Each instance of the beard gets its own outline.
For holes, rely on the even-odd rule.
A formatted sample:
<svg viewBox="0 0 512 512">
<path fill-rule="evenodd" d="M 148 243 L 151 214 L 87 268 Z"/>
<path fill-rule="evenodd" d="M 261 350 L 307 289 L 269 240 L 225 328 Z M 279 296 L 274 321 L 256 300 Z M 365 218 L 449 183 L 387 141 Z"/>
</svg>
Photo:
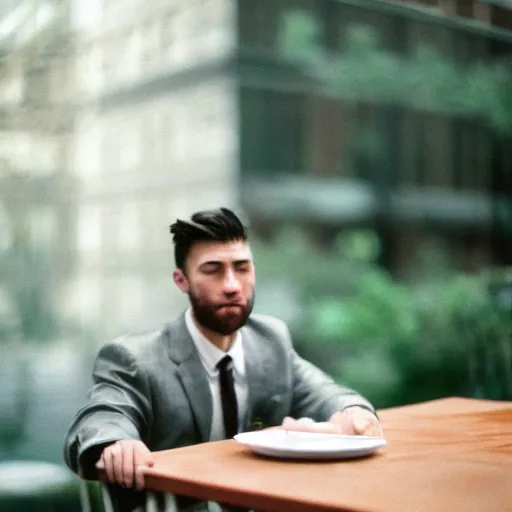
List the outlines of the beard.
<svg viewBox="0 0 512 512">
<path fill-rule="evenodd" d="M 193 313 L 195 318 L 200 325 L 209 330 L 220 335 L 228 335 L 232 334 L 240 328 L 244 326 L 252 311 L 254 303 L 254 291 L 245 304 L 236 303 L 232 303 L 228 300 L 221 304 L 216 304 L 209 301 L 200 299 L 192 290 L 188 294 Z M 225 305 L 236 306 L 228 311 Z"/>
</svg>

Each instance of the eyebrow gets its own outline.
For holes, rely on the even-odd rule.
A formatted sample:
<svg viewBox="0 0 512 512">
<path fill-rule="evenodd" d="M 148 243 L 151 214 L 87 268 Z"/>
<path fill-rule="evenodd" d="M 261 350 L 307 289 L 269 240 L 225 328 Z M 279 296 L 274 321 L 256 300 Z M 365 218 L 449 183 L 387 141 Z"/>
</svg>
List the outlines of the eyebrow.
<svg viewBox="0 0 512 512">
<path fill-rule="evenodd" d="M 226 262 L 219 260 L 207 260 L 199 265 L 199 267 L 201 267 L 205 265 L 222 265 Z M 245 258 L 241 259 L 234 260 L 231 262 L 235 265 L 238 265 L 252 262 L 251 258 Z"/>
</svg>

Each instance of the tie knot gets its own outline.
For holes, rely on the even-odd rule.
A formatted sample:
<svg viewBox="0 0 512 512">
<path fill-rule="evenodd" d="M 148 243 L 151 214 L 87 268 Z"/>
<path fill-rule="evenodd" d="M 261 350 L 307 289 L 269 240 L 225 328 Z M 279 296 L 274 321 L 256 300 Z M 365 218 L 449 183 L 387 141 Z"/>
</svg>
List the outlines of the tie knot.
<svg viewBox="0 0 512 512">
<path fill-rule="evenodd" d="M 226 355 L 218 362 L 216 366 L 221 371 L 225 371 L 231 369 L 232 363 L 232 357 L 228 355 Z"/>
</svg>

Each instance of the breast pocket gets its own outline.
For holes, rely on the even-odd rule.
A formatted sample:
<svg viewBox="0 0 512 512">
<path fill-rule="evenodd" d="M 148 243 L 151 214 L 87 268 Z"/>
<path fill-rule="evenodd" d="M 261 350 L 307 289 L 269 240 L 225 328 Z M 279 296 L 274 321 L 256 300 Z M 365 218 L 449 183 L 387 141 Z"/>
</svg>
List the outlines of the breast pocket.
<svg viewBox="0 0 512 512">
<path fill-rule="evenodd" d="M 263 399 L 254 406 L 247 429 L 248 430 L 258 430 L 265 428 L 276 426 L 281 424 L 285 416 L 289 415 L 290 405 L 290 398 L 289 393 L 277 393 Z"/>
</svg>

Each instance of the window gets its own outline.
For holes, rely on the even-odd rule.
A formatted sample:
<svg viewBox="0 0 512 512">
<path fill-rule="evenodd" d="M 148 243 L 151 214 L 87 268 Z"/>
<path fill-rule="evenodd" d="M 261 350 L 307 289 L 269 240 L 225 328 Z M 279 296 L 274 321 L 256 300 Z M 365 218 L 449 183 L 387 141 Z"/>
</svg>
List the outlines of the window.
<svg viewBox="0 0 512 512">
<path fill-rule="evenodd" d="M 242 90 L 241 97 L 242 134 L 241 135 L 242 169 L 251 173 L 264 173 L 273 174 L 279 170 L 285 172 L 297 172 L 303 168 L 302 149 L 304 126 L 304 99 L 301 94 L 291 93 L 280 93 L 272 91 L 246 88 Z"/>
<path fill-rule="evenodd" d="M 139 248 L 141 239 L 141 220 L 137 203 L 133 202 L 127 202 L 120 205 L 120 209 L 117 227 L 117 232 L 119 247 L 120 250 L 129 251 L 135 250 Z"/>
<path fill-rule="evenodd" d="M 50 250 L 54 247 L 56 240 L 56 222 L 55 211 L 50 207 L 43 208 L 37 208 L 30 213 L 30 226 L 31 244 L 34 249 Z"/>
<path fill-rule="evenodd" d="M 101 229 L 102 229 L 100 205 L 84 205 L 79 209 L 77 223 L 77 247 L 79 252 L 93 252 L 101 250 L 102 236 Z"/>
</svg>

